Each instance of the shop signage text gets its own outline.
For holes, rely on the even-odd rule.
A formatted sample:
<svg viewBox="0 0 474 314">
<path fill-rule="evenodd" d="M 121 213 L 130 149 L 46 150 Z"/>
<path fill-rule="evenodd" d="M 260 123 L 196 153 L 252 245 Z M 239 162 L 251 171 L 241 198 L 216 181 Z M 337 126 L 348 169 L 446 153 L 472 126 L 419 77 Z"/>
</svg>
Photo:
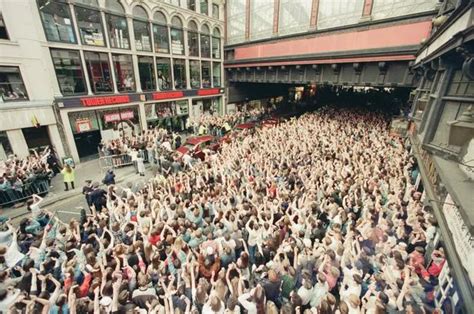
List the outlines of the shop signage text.
<svg viewBox="0 0 474 314">
<path fill-rule="evenodd" d="M 170 92 L 161 92 L 153 93 L 153 100 L 160 100 L 164 99 L 177 98 L 184 97 L 184 93 L 181 91 L 174 91 Z"/>
<path fill-rule="evenodd" d="M 129 120 L 134 118 L 134 113 L 131 109 L 130 111 L 125 111 L 118 113 L 119 112 L 115 113 L 105 114 L 104 117 L 105 122 L 112 122 L 124 120 Z"/>
<path fill-rule="evenodd" d="M 220 93 L 220 89 L 218 88 L 214 88 L 212 89 L 208 89 L 198 90 L 198 92 L 197 92 L 199 96 L 215 95 Z"/>
<path fill-rule="evenodd" d="M 82 98 L 80 103 L 84 106 L 88 107 L 95 106 L 99 106 L 115 104 L 127 103 L 131 100 L 130 99 L 128 95 L 122 95 L 118 96 L 99 97 L 87 98 Z"/>
</svg>

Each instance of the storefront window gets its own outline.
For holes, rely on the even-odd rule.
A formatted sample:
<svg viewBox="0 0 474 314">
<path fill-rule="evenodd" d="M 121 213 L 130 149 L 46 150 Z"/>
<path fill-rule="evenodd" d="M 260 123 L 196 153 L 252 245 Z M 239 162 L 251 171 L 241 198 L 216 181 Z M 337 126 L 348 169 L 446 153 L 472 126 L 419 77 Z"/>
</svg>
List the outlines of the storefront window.
<svg viewBox="0 0 474 314">
<path fill-rule="evenodd" d="M 135 91 L 135 83 L 134 76 L 132 59 L 131 55 L 112 55 L 117 86 L 118 91 L 121 92 Z"/>
<path fill-rule="evenodd" d="M 204 58 L 209 58 L 211 57 L 210 48 L 210 33 L 209 28 L 207 25 L 203 25 L 202 28 L 200 37 L 201 51 L 201 57 Z"/>
<path fill-rule="evenodd" d="M 189 10 L 196 11 L 196 7 L 195 0 L 187 0 L 187 7 Z"/>
<path fill-rule="evenodd" d="M 150 104 L 145 104 L 145 111 L 148 127 L 156 127 L 163 128 L 168 130 L 177 132 L 185 130 L 186 120 L 188 113 L 188 103 L 187 99 L 182 101 L 170 102 L 165 102 Z"/>
<path fill-rule="evenodd" d="M 200 88 L 200 62 L 196 60 L 191 60 L 189 61 L 190 65 L 190 70 L 191 88 L 196 89 Z"/>
<path fill-rule="evenodd" d="M 86 93 L 86 87 L 79 51 L 51 49 L 52 59 L 61 92 L 64 96 Z"/>
<path fill-rule="evenodd" d="M 0 160 L 5 160 L 7 159 L 9 155 L 13 154 L 13 150 L 12 149 L 7 135 L 5 131 L 0 131 Z"/>
<path fill-rule="evenodd" d="M 220 87 L 221 85 L 221 64 L 219 63 L 214 62 L 213 65 L 213 86 L 216 87 Z"/>
<path fill-rule="evenodd" d="M 171 83 L 170 59 L 168 58 L 156 58 L 156 63 L 158 79 L 158 89 L 161 90 L 167 90 L 171 89 L 171 86 L 170 81 Z"/>
<path fill-rule="evenodd" d="M 99 124 L 96 116 L 96 112 L 92 110 L 87 110 L 89 111 L 72 112 L 68 114 L 69 119 L 71 127 L 73 134 L 77 134 L 86 132 L 95 131 L 99 130 Z"/>
<path fill-rule="evenodd" d="M 186 89 L 187 85 L 186 76 L 186 65 L 185 60 L 181 59 L 174 59 L 173 62 L 173 70 L 175 86 L 175 89 Z"/>
<path fill-rule="evenodd" d="M 0 66 L 0 95 L 3 99 L 5 101 L 25 100 L 29 98 L 28 97 L 25 86 L 23 82 L 22 77 L 20 71 L 18 67 L 14 67 Z"/>
<path fill-rule="evenodd" d="M 89 52 L 84 52 L 85 59 L 92 91 L 95 93 L 113 92 L 113 88 L 108 57 L 107 53 Z"/>
<path fill-rule="evenodd" d="M 101 15 L 99 11 L 98 11 L 76 6 L 75 8 L 76 16 L 77 21 L 82 43 L 86 45 L 97 46 L 105 46 L 105 41 L 102 24 Z"/>
<path fill-rule="evenodd" d="M 202 86 L 203 88 L 207 88 L 211 87 L 211 66 L 209 61 L 203 61 L 201 62 L 202 80 Z"/>
<path fill-rule="evenodd" d="M 176 55 L 183 55 L 184 53 L 184 42 L 183 25 L 181 20 L 177 17 L 173 17 L 172 22 L 172 27 L 170 31 L 171 35 L 171 45 L 172 53 Z"/>
<path fill-rule="evenodd" d="M 215 59 L 219 59 L 221 58 L 220 47 L 221 43 L 220 42 L 220 33 L 219 29 L 215 28 L 213 32 L 212 43 L 212 57 Z"/>
<path fill-rule="evenodd" d="M 216 19 L 219 19 L 219 5 L 217 4 L 212 4 L 212 17 Z"/>
<path fill-rule="evenodd" d="M 136 50 L 141 51 L 152 51 L 151 42 L 151 38 L 149 28 L 149 23 L 147 22 L 148 16 L 146 12 L 143 8 L 139 6 L 135 6 L 133 10 L 133 14 L 134 18 L 137 18 L 141 20 L 134 19 L 133 22 L 134 31 L 135 39 L 135 44 Z"/>
<path fill-rule="evenodd" d="M 200 0 L 200 4 L 201 14 L 209 15 L 207 14 L 209 14 L 208 1 L 209 0 Z"/>
<path fill-rule="evenodd" d="M 108 29 L 110 44 L 112 48 L 130 49 L 129 38 L 129 33 L 128 29 L 127 20 L 124 16 L 120 16 L 111 14 L 106 14 L 106 21 Z M 118 2 L 114 1 L 110 1 L 106 4 L 115 3 L 111 9 L 115 12 L 121 8 L 121 12 L 118 13 L 124 14 L 124 10 Z"/>
<path fill-rule="evenodd" d="M 138 59 L 139 76 L 140 76 L 141 89 L 144 91 L 155 90 L 155 79 L 153 62 L 153 58 L 151 57 L 139 56 Z"/>
<path fill-rule="evenodd" d="M 139 115 L 138 107 L 128 107 L 122 108 L 98 111 L 97 112 L 101 125 L 101 129 L 102 133 L 108 132 L 107 137 L 110 138 L 130 137 L 139 133 L 140 128 Z"/>
<path fill-rule="evenodd" d="M 71 43 L 76 43 L 69 6 L 65 0 L 54 1 L 46 0 L 38 0 L 38 5 L 44 29 L 48 41 Z"/>
<path fill-rule="evenodd" d="M 160 53 L 169 53 L 169 42 L 168 31 L 167 22 L 166 18 L 163 13 L 157 11 L 154 15 L 154 19 L 158 24 L 153 24 L 153 34 L 154 38 L 155 52 Z"/>
<path fill-rule="evenodd" d="M 188 39 L 189 55 L 192 56 L 199 56 L 199 37 L 197 24 L 193 21 L 190 21 L 188 25 Z"/>
</svg>

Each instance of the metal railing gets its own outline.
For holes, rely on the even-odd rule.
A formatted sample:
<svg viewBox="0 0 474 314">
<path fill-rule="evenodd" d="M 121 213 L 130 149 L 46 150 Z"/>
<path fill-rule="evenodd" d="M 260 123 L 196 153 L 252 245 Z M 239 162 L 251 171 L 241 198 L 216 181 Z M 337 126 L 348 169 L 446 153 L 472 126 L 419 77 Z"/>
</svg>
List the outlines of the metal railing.
<svg viewBox="0 0 474 314">
<path fill-rule="evenodd" d="M 33 194 L 42 195 L 46 195 L 49 191 L 49 182 L 46 180 L 38 180 L 31 183 L 26 183 L 22 186 L 17 188 L 11 188 L 4 190 L 0 190 L 0 207 L 5 207 L 12 206 L 15 204 L 23 202 L 31 198 Z"/>
</svg>

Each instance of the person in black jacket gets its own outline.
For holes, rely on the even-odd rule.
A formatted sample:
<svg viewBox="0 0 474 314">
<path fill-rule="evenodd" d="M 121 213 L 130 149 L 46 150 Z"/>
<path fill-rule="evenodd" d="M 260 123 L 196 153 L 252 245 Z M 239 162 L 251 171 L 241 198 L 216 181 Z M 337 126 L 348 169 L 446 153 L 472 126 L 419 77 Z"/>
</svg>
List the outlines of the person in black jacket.
<svg viewBox="0 0 474 314">
<path fill-rule="evenodd" d="M 107 192 L 99 187 L 99 183 L 95 181 L 92 185 L 92 190 L 89 195 L 90 195 L 90 200 L 92 204 L 95 208 L 97 212 L 99 212 L 105 207 L 106 203 L 106 196 Z"/>
<path fill-rule="evenodd" d="M 115 184 L 115 175 L 112 169 L 109 169 L 105 175 L 104 179 L 101 181 L 108 186 L 114 184 Z"/>
</svg>

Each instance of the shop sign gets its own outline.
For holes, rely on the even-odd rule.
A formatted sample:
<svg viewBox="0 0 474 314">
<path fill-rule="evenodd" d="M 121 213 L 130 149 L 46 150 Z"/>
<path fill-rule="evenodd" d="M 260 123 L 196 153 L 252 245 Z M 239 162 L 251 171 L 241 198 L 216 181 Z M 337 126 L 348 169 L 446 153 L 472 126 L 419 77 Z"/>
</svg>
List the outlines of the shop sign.
<svg viewBox="0 0 474 314">
<path fill-rule="evenodd" d="M 134 118 L 134 113 L 131 109 L 130 111 L 125 111 L 120 113 L 121 120 L 129 120 Z"/>
<path fill-rule="evenodd" d="M 175 98 L 179 98 L 184 97 L 184 93 L 181 91 L 174 91 L 170 92 L 161 92 L 153 93 L 153 100 L 158 100 Z"/>
<path fill-rule="evenodd" d="M 172 47 L 172 53 L 175 54 L 183 54 L 184 47 L 183 46 L 182 42 L 178 40 L 173 40 L 171 45 Z"/>
<path fill-rule="evenodd" d="M 88 107 L 95 106 L 99 106 L 115 104 L 127 103 L 131 100 L 130 99 L 128 95 L 122 95 L 118 96 L 99 97 L 87 98 L 82 98 L 80 103 L 84 106 Z"/>
<path fill-rule="evenodd" d="M 116 112 L 118 113 L 105 114 L 104 117 L 104 121 L 108 123 L 108 122 L 112 122 L 119 121 L 121 120 L 120 113 Z"/>
<path fill-rule="evenodd" d="M 214 88 L 210 89 L 204 89 L 198 90 L 197 94 L 200 96 L 203 96 L 214 95 L 218 94 L 222 91 L 218 88 Z"/>
<path fill-rule="evenodd" d="M 76 129 L 77 133 L 80 133 L 89 131 L 92 129 L 92 125 L 90 119 L 83 119 L 81 120 L 76 120 Z"/>
<path fill-rule="evenodd" d="M 474 259 L 474 240 L 471 235 L 458 208 L 454 203 L 451 196 L 448 193 L 443 208 L 443 215 L 446 220 L 448 228 L 452 236 L 453 241 L 460 260 L 463 266 L 466 270 L 472 285 L 474 285 L 474 265 L 472 262 Z"/>
</svg>

